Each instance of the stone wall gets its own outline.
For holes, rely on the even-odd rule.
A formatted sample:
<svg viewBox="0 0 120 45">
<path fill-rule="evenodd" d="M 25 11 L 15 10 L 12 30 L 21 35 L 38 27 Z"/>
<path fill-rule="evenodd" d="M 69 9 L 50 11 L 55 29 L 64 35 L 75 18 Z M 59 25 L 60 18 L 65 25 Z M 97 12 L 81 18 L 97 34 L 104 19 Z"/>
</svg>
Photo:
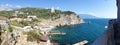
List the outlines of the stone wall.
<svg viewBox="0 0 120 45">
<path fill-rule="evenodd" d="M 120 45 L 120 20 L 116 20 L 113 25 L 114 34 L 113 32 L 114 36 L 114 38 L 113 38 L 115 42 L 115 45 Z"/>
<path fill-rule="evenodd" d="M 113 19 L 109 21 L 109 23 L 107 31 L 101 36 L 96 40 L 95 41 L 92 45 L 115 45 L 114 41 L 115 43 L 114 36 L 114 32 L 116 31 L 115 27 L 117 20 L 115 19 Z"/>
</svg>

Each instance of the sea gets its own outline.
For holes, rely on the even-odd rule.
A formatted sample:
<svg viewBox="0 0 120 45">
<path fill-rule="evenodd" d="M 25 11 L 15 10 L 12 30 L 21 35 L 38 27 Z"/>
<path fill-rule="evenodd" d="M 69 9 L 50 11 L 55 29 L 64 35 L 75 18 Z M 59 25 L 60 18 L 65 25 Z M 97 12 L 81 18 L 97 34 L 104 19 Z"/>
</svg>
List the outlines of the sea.
<svg viewBox="0 0 120 45">
<path fill-rule="evenodd" d="M 80 42 L 84 40 L 87 40 L 88 42 L 88 44 L 86 45 L 91 45 L 94 41 L 104 33 L 107 29 L 106 27 L 108 26 L 108 21 L 111 19 L 107 19 L 101 18 L 103 19 L 85 19 L 83 20 L 87 23 L 74 25 L 69 26 L 59 27 L 53 29 L 52 32 L 55 33 L 65 33 L 67 34 L 62 36 L 58 35 L 54 36 L 50 36 L 50 40 L 52 40 L 60 44 L 61 45 L 70 44 L 74 44 Z"/>
</svg>

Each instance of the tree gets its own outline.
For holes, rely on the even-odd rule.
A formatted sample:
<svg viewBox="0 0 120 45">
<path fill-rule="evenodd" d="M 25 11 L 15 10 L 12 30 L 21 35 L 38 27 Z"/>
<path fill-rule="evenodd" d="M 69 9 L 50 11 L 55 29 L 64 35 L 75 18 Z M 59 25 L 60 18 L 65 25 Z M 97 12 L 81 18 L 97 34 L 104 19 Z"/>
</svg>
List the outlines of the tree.
<svg viewBox="0 0 120 45">
<path fill-rule="evenodd" d="M 29 15 L 21 14 L 20 14 L 19 13 L 18 18 L 25 18 Z"/>
<path fill-rule="evenodd" d="M 39 42 L 41 37 L 41 34 L 38 33 L 34 30 L 27 32 L 27 41 L 35 41 Z"/>
<path fill-rule="evenodd" d="M 24 26 L 27 26 L 31 23 L 28 21 L 21 21 L 20 23 Z"/>
<path fill-rule="evenodd" d="M 64 11 L 63 13 L 68 15 L 72 14 L 76 14 L 74 12 L 70 11 Z"/>
</svg>

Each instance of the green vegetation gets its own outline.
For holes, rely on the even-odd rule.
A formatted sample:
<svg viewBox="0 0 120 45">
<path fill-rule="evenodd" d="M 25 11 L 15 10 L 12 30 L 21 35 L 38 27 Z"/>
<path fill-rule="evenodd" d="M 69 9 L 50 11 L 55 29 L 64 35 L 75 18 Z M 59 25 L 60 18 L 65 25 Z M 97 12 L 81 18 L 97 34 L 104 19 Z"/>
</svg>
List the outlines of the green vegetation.
<svg viewBox="0 0 120 45">
<path fill-rule="evenodd" d="M 35 25 L 37 22 L 40 22 L 41 20 L 43 20 L 43 19 L 51 19 L 54 20 L 60 18 L 61 15 L 70 15 L 70 14 L 75 14 L 74 12 L 71 11 L 61 11 L 61 10 L 55 10 L 55 12 L 54 13 L 51 13 L 51 9 L 44 9 L 44 8 L 21 8 L 21 9 L 16 9 L 11 11 L 0 11 L 0 20 L 2 16 L 2 20 L 4 18 L 4 19 L 10 19 L 10 18 L 13 18 L 15 16 L 14 14 L 15 14 L 16 11 L 16 13 L 18 18 L 25 19 L 27 16 L 32 15 L 32 16 L 37 16 L 37 19 L 32 19 L 32 21 L 21 21 L 21 22 L 15 22 L 15 21 L 13 21 L 11 22 L 11 25 L 20 26 L 20 27 L 23 27 L 23 26 Z M 13 15 L 14 15 L 14 16 Z"/>
<path fill-rule="evenodd" d="M 23 14 L 19 14 L 18 17 L 21 18 L 25 18 L 29 15 Z"/>
<path fill-rule="evenodd" d="M 19 23 L 23 25 L 23 26 L 27 26 L 33 22 L 27 21 L 23 21 Z"/>
<path fill-rule="evenodd" d="M 10 24 L 8 30 L 9 28 L 9 32 L 12 32 L 13 30 L 13 26 L 12 28 Z"/>
<path fill-rule="evenodd" d="M 13 15 L 14 11 L 0 11 L 0 16 L 6 17 L 9 18 Z"/>
<path fill-rule="evenodd" d="M 10 18 L 14 15 L 15 11 L 19 11 L 18 12 L 17 16 L 18 15 L 17 17 L 21 18 L 25 18 L 29 15 L 34 15 L 38 17 L 39 18 L 45 19 L 54 18 L 59 18 L 60 14 L 69 14 L 67 15 L 71 14 L 75 14 L 75 13 L 71 11 L 67 11 L 55 10 L 55 13 L 51 13 L 51 9 L 47 9 L 39 8 L 23 8 L 19 9 L 11 11 L 0 11 L 0 16 L 4 16 L 5 17 Z M 22 14 L 19 13 L 22 12 Z"/>
<path fill-rule="evenodd" d="M 27 41 L 35 41 L 39 42 L 41 37 L 41 34 L 34 30 L 30 30 L 32 31 L 27 32 Z"/>
<path fill-rule="evenodd" d="M 11 22 L 11 25 L 22 27 L 23 25 L 17 22 Z"/>
<path fill-rule="evenodd" d="M 32 22 L 36 22 L 40 20 L 37 19 L 32 19 Z"/>
<path fill-rule="evenodd" d="M 32 21 L 25 21 L 17 22 L 13 21 L 12 23 L 11 21 L 11 25 L 13 25 L 21 27 L 32 25 L 34 25 L 34 22 Z"/>
<path fill-rule="evenodd" d="M 74 14 L 76 13 L 69 11 L 64 11 L 63 13 L 67 15 Z"/>
</svg>

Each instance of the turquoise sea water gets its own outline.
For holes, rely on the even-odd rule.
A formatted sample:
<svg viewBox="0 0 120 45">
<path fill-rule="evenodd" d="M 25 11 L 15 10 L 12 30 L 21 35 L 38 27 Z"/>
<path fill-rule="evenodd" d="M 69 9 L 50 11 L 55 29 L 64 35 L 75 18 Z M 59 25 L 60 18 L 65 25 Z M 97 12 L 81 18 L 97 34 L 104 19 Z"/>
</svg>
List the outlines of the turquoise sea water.
<svg viewBox="0 0 120 45">
<path fill-rule="evenodd" d="M 55 41 L 56 42 L 60 43 L 61 45 L 68 44 L 74 44 L 80 42 L 84 40 L 88 40 L 88 45 L 90 45 L 92 43 L 100 36 L 107 30 L 107 29 L 104 27 L 108 25 L 108 20 L 111 20 L 109 19 L 84 19 L 85 22 L 91 22 L 88 24 L 89 23 L 84 24 L 74 25 L 62 27 L 59 27 L 52 30 L 54 32 L 63 32 L 67 34 L 64 36 L 51 36 L 51 38 L 50 39 Z"/>
</svg>

